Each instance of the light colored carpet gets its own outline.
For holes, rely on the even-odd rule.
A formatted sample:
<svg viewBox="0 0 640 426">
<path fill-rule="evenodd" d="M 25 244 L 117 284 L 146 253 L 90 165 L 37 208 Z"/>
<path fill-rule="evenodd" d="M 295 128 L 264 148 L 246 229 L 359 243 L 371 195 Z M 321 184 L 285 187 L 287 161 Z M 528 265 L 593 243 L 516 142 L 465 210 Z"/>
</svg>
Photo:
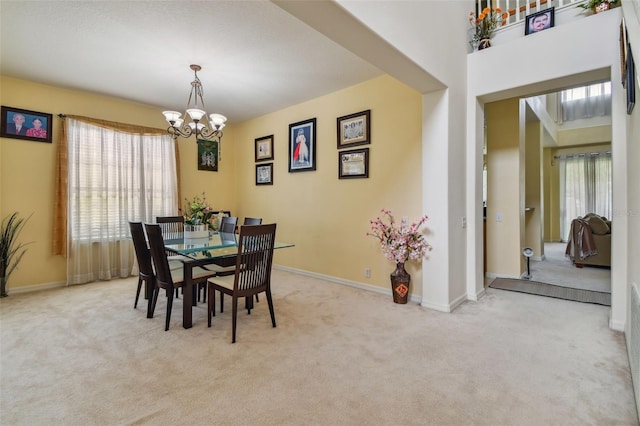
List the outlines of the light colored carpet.
<svg viewBox="0 0 640 426">
<path fill-rule="evenodd" d="M 555 285 L 609 293 L 611 292 L 611 270 L 606 268 L 585 266 L 584 268 L 576 268 L 569 259 L 564 255 L 566 247 L 566 243 L 544 243 L 545 259 L 542 261 L 531 261 L 530 265 L 532 280 Z"/>
<path fill-rule="evenodd" d="M 272 329 L 264 296 L 250 316 L 240 312 L 237 344 L 231 344 L 230 306 L 214 318 L 213 328 L 207 328 L 204 305 L 194 309 L 194 328 L 186 330 L 181 327 L 181 300 L 176 303 L 170 331 L 164 332 L 164 300 L 159 300 L 155 319 L 146 319 L 144 309 L 133 310 L 136 278 L 18 295 L 0 300 L 0 425 L 120 425 L 124 424 L 307 425 L 632 425 L 638 424 L 623 334 L 607 328 L 609 308 L 492 289 L 478 302 L 467 302 L 450 314 L 428 310 L 414 304 L 398 305 L 386 296 L 277 270 L 272 273 L 278 327 Z"/>
</svg>

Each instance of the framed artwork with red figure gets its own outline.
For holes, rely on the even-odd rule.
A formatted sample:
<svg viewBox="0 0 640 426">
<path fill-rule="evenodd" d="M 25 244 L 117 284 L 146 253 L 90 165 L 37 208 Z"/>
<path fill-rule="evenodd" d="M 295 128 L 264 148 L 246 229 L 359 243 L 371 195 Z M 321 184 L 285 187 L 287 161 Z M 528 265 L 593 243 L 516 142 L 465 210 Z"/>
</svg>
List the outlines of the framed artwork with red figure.
<svg viewBox="0 0 640 426">
<path fill-rule="evenodd" d="M 295 123 L 289 125 L 289 172 L 311 171 L 316 170 L 316 142 L 316 118 L 306 120 Z"/>
</svg>

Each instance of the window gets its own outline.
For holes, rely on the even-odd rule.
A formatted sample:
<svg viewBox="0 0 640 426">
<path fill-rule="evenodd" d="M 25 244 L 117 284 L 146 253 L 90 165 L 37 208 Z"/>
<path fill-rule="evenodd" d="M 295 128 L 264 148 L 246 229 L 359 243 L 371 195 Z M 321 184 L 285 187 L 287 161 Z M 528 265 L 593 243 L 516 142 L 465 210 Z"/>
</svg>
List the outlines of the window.
<svg viewBox="0 0 640 426">
<path fill-rule="evenodd" d="M 588 213 L 594 213 L 611 219 L 612 209 L 612 165 L 610 153 L 590 153 L 578 155 L 561 156 L 560 178 L 561 218 L 561 234 L 564 242 L 568 239 L 571 221 L 579 216 L 584 216 Z"/>
<path fill-rule="evenodd" d="M 131 247 L 128 221 L 154 222 L 156 216 L 176 215 L 177 211 L 177 187 L 176 164 L 174 141 L 169 135 L 129 133 L 73 119 L 67 117 L 68 169 L 68 235 L 69 249 L 68 282 L 73 283 L 88 282 L 97 279 L 110 279 L 111 275 L 129 276 L 133 266 L 133 258 L 129 261 Z"/>
<path fill-rule="evenodd" d="M 590 118 L 598 116 L 611 116 L 611 82 L 604 82 L 596 84 L 561 91 L 562 120 L 567 121 Z"/>
</svg>

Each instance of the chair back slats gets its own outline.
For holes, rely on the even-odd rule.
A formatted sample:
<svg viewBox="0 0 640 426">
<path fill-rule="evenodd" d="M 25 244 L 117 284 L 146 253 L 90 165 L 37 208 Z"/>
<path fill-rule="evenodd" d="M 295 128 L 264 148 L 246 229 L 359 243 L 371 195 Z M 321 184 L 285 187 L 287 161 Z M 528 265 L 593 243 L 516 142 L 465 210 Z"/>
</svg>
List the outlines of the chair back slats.
<svg viewBox="0 0 640 426">
<path fill-rule="evenodd" d="M 159 224 L 162 232 L 162 235 L 166 238 L 178 238 L 182 237 L 184 230 L 184 216 L 160 216 L 156 218 L 156 223 Z"/>
<path fill-rule="evenodd" d="M 236 261 L 236 273 L 234 283 L 234 288 L 241 297 L 244 291 L 250 292 L 256 289 L 269 287 L 275 239 L 276 224 L 270 224 L 266 225 L 241 226 L 237 260 Z"/>
<path fill-rule="evenodd" d="M 139 269 L 141 274 L 147 277 L 153 277 L 154 273 L 152 265 L 151 255 L 146 240 L 142 222 L 129 222 L 131 234 L 138 263 Z"/>
<path fill-rule="evenodd" d="M 231 233 L 235 233 L 235 231 L 237 224 L 237 217 L 224 217 L 221 219 L 220 228 L 220 232 Z"/>
<path fill-rule="evenodd" d="M 173 287 L 173 283 L 169 265 L 164 244 L 163 236 L 161 228 L 159 224 L 153 224 L 145 223 L 145 228 L 149 242 L 149 246 L 154 266 L 155 266 L 156 278 L 159 284 L 163 284 L 169 287 Z"/>
</svg>

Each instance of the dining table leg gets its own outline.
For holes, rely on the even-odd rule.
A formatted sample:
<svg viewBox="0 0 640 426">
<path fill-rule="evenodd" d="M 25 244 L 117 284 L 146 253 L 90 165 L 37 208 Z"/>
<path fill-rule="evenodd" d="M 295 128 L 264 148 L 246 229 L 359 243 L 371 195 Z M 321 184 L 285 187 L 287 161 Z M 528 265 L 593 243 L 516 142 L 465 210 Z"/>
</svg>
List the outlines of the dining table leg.
<svg viewBox="0 0 640 426">
<path fill-rule="evenodd" d="M 193 293 L 192 270 L 192 265 L 185 261 L 184 266 L 184 276 L 183 299 L 183 328 L 187 329 L 192 327 L 192 309 L 194 293 Z"/>
</svg>

